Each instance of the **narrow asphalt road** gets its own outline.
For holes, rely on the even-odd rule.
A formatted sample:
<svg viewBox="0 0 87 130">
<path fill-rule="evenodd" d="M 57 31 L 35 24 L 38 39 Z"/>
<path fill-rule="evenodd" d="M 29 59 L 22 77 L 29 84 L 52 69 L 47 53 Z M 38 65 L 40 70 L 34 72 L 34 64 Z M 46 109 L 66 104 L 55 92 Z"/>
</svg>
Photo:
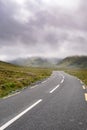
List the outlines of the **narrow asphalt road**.
<svg viewBox="0 0 87 130">
<path fill-rule="evenodd" d="M 87 130 L 87 92 L 83 83 L 78 79 L 63 72 L 59 71 L 54 71 L 52 75 L 47 79 L 41 83 L 23 90 L 15 95 L 0 100 L 0 130 L 5 130 L 3 129 L 10 130 Z"/>
</svg>

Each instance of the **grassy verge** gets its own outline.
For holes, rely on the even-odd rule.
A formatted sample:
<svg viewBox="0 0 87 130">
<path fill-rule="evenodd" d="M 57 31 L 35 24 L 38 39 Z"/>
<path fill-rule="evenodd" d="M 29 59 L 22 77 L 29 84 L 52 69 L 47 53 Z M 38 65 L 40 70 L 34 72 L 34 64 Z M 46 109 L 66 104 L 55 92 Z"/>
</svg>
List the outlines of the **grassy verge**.
<svg viewBox="0 0 87 130">
<path fill-rule="evenodd" d="M 87 69 L 80 69 L 76 70 L 66 70 L 64 71 L 79 78 L 80 79 L 87 85 Z"/>
<path fill-rule="evenodd" d="M 46 78 L 51 75 L 52 71 L 51 69 L 34 68 L 28 67 L 30 68 L 26 67 L 21 67 L 10 65 L 11 64 L 0 63 L 0 98 L 6 96 L 11 93 L 15 93 L 14 92 L 23 88 L 26 86 L 28 86 L 37 81 Z"/>
</svg>

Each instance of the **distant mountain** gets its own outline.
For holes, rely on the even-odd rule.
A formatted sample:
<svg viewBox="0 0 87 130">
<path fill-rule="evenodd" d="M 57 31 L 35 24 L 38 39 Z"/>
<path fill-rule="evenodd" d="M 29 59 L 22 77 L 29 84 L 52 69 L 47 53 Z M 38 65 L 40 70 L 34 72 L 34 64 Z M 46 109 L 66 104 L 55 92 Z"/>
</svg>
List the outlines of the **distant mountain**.
<svg viewBox="0 0 87 130">
<path fill-rule="evenodd" d="M 87 68 L 87 56 L 70 56 L 72 57 L 67 57 L 61 61 L 59 61 L 61 62 L 56 64 L 60 67 L 71 68 Z"/>
<path fill-rule="evenodd" d="M 27 58 L 19 58 L 12 61 L 10 61 L 10 63 L 23 66 L 27 66 L 38 67 L 53 67 L 58 63 L 59 63 L 61 59 L 55 58 L 49 58 L 35 57 L 29 57 Z"/>
</svg>

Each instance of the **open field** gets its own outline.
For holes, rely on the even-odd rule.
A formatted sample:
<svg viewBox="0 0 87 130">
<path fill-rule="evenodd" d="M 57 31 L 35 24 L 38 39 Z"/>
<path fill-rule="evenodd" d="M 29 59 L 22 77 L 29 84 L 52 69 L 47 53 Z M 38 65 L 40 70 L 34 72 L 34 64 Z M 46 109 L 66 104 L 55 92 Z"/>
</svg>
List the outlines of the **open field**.
<svg viewBox="0 0 87 130">
<path fill-rule="evenodd" d="M 30 67 L 32 68 L 28 67 L 30 68 L 26 67 L 21 67 L 17 66 L 2 62 L 0 62 L 0 97 L 3 97 L 11 93 L 13 93 L 18 90 L 22 89 L 22 88 L 30 85 L 39 80 L 41 80 L 48 77 L 49 76 L 50 76 L 52 71 L 51 70 L 51 69 L 34 68 Z"/>
<path fill-rule="evenodd" d="M 25 67 L 15 66 L 17 65 L 12 65 L 8 63 L 0 62 L 0 97 L 3 97 L 11 93 L 15 93 L 13 92 L 18 91 L 23 88 L 33 84 L 34 83 L 45 78 L 46 78 L 51 75 L 53 69 L 41 68 Z M 63 69 L 65 68 L 57 69 L 56 68 L 53 70 L 63 70 L 68 73 L 72 75 L 76 76 L 80 79 L 87 85 L 87 69 Z"/>
<path fill-rule="evenodd" d="M 66 70 L 64 71 L 79 78 L 80 79 L 87 85 L 87 69 L 80 69 L 74 70 L 76 69 L 72 70 L 74 69 L 70 70 Z"/>
</svg>

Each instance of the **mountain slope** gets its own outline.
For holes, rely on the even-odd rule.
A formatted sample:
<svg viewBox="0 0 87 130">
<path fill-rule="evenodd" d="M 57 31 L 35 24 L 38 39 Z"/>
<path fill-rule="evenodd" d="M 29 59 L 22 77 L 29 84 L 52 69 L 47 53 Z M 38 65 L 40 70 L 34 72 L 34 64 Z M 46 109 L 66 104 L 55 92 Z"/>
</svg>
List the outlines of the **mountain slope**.
<svg viewBox="0 0 87 130">
<path fill-rule="evenodd" d="M 60 68 L 61 67 L 69 68 L 67 67 L 72 68 L 87 68 L 87 56 L 74 56 L 70 57 L 67 57 L 61 61 L 61 62 L 57 64 Z"/>
<path fill-rule="evenodd" d="M 8 69 L 10 66 L 10 68 L 15 67 L 17 66 L 15 65 L 7 62 L 1 61 L 0 62 L 0 70 L 3 69 Z"/>
</svg>

